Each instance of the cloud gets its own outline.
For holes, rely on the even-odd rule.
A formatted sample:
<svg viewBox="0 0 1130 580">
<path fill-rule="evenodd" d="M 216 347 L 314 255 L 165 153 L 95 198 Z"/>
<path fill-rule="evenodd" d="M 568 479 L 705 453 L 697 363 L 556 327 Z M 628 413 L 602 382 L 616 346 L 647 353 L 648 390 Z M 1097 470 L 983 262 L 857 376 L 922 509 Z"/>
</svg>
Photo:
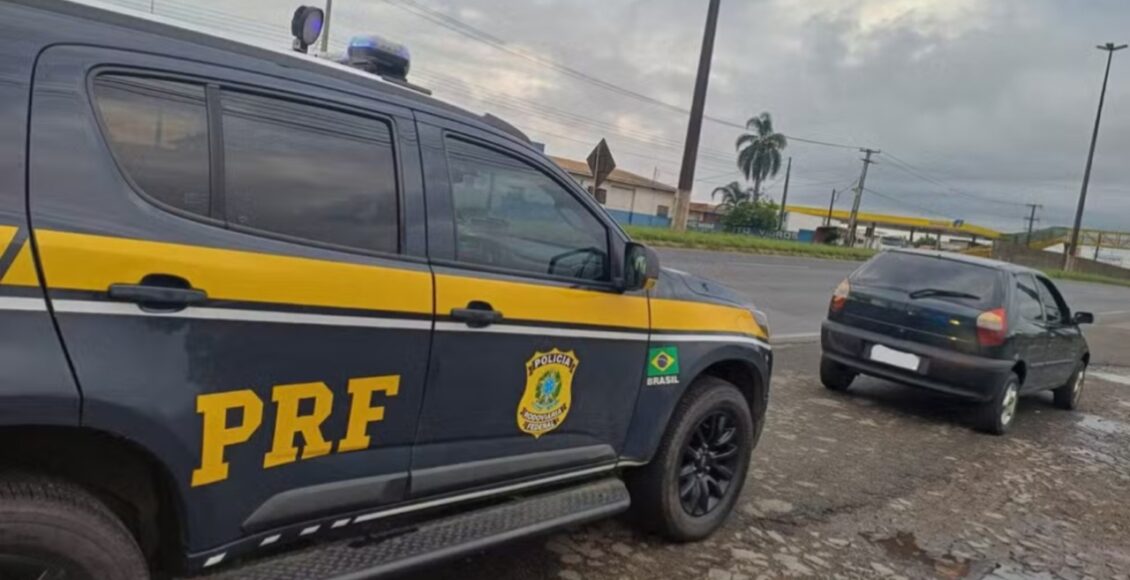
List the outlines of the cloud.
<svg viewBox="0 0 1130 580">
<path fill-rule="evenodd" d="M 865 209 L 948 216 L 1008 230 L 1021 229 L 1025 203 L 1043 203 L 1045 223 L 1070 224 L 1078 194 L 1106 57 L 1093 47 L 1105 41 L 1129 41 L 1130 4 L 1124 0 L 993 0 L 723 0 L 707 114 L 739 123 L 762 111 L 771 111 L 779 131 L 798 136 L 882 149 L 867 185 L 888 197 L 865 196 Z M 391 1 L 338 1 L 332 29 L 337 44 L 349 33 L 377 32 L 410 45 L 414 55 L 412 76 L 449 101 L 506 118 L 547 144 L 550 153 L 581 158 L 604 136 L 623 168 L 650 176 L 657 169 L 662 180 L 676 182 L 687 120 L 685 115 L 593 86 L 536 61 L 548 58 L 661 101 L 689 108 L 707 3 L 676 0 L 434 0 L 418 3 L 502 39 L 509 52 L 461 35 Z M 1115 56 L 1085 221 L 1091 227 L 1130 230 L 1130 50 Z M 845 186 L 859 175 L 858 152 L 793 142 L 786 153 L 794 158 L 790 200 L 822 206 L 834 185 Z M 735 179 L 733 143 L 740 131 L 708 121 L 704 128 L 695 199 L 707 199 L 712 188 Z M 285 27 L 293 3 L 271 0 L 160 0 L 157 4 L 230 13 L 264 28 Z M 779 196 L 781 178 L 768 189 Z"/>
</svg>

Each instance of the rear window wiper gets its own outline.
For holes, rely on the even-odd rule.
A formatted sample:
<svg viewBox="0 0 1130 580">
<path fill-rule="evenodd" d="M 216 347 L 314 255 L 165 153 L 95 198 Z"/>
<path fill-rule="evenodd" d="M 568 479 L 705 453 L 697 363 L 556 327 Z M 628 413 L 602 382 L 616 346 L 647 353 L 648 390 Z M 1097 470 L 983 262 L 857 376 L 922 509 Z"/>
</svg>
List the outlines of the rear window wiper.
<svg viewBox="0 0 1130 580">
<path fill-rule="evenodd" d="M 911 299 L 916 299 L 930 297 L 939 297 L 960 298 L 976 300 L 980 300 L 981 297 L 970 293 L 959 291 L 935 288 L 925 288 L 913 291 L 908 294 Z"/>
</svg>

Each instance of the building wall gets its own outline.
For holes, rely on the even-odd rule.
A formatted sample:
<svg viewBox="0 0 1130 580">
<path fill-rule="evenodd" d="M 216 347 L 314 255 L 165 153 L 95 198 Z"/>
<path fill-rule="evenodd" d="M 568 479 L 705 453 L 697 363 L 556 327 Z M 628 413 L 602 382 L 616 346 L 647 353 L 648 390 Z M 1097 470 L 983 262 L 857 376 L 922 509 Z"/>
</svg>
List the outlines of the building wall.
<svg viewBox="0 0 1130 580">
<path fill-rule="evenodd" d="M 624 223 L 627 223 L 627 216 L 640 216 L 663 217 L 659 215 L 661 207 L 666 208 L 667 218 L 673 211 L 675 193 L 636 186 L 631 186 L 605 181 L 601 187 L 607 191 L 605 206 L 611 214 L 616 211 L 621 212 L 625 217 Z M 590 187 L 593 181 L 586 177 L 572 175 L 583 187 Z"/>
<path fill-rule="evenodd" d="M 1104 247 L 1099 250 L 1097 261 L 1123 268 L 1130 268 L 1130 250 L 1125 249 Z M 1094 259 L 1096 255 L 1096 250 L 1094 246 L 1080 245 L 1078 256 L 1089 259 Z M 1045 251 L 1055 254 L 1061 257 L 1065 252 L 1065 244 L 1060 243 L 1046 248 Z"/>
<path fill-rule="evenodd" d="M 1038 269 L 1053 270 L 1061 268 L 1063 259 L 1062 248 L 1059 254 L 1025 247 L 1022 245 L 997 242 L 994 246 L 992 257 L 999 260 L 1015 263 Z M 1076 259 L 1075 266 L 1076 271 L 1126 280 L 1130 280 L 1130 270 L 1080 257 Z"/>
</svg>

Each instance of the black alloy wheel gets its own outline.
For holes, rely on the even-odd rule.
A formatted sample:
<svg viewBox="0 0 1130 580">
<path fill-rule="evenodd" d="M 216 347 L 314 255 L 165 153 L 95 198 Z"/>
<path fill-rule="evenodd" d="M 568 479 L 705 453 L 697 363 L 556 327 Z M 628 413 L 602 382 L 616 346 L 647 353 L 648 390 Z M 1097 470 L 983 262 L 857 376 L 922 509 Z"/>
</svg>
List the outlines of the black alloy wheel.
<svg viewBox="0 0 1130 580">
<path fill-rule="evenodd" d="M 679 496 L 682 507 L 689 515 L 697 517 L 711 512 L 719 505 L 732 485 L 738 465 L 739 437 L 739 423 L 729 410 L 718 410 L 703 418 L 691 433 L 684 447 L 679 473 Z"/>
</svg>

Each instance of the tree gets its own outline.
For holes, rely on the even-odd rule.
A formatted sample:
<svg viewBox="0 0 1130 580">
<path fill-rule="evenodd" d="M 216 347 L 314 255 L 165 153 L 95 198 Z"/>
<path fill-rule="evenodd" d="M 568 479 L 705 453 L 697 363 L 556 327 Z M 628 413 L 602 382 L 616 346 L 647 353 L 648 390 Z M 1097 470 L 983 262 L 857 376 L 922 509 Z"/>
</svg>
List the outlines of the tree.
<svg viewBox="0 0 1130 580">
<path fill-rule="evenodd" d="M 748 199 L 730 207 L 726 213 L 721 219 L 721 223 L 724 229 L 731 232 L 736 231 L 751 230 L 755 232 L 762 232 L 775 231 L 778 225 L 779 207 L 772 199 L 761 199 L 756 202 Z"/>
<path fill-rule="evenodd" d="M 742 135 L 735 141 L 738 152 L 738 167 L 747 179 L 754 183 L 752 197 L 755 202 L 760 199 L 761 184 L 764 180 L 777 174 L 781 166 L 782 152 L 787 146 L 787 139 L 783 134 L 774 132 L 771 115 L 767 111 L 748 120 L 746 126 L 749 132 Z"/>
<path fill-rule="evenodd" d="M 721 193 L 722 199 L 720 206 L 724 209 L 728 210 L 742 203 L 752 199 L 752 190 L 747 188 L 743 189 L 737 181 L 733 181 L 727 185 L 715 188 L 712 193 L 712 199 Z"/>
</svg>

